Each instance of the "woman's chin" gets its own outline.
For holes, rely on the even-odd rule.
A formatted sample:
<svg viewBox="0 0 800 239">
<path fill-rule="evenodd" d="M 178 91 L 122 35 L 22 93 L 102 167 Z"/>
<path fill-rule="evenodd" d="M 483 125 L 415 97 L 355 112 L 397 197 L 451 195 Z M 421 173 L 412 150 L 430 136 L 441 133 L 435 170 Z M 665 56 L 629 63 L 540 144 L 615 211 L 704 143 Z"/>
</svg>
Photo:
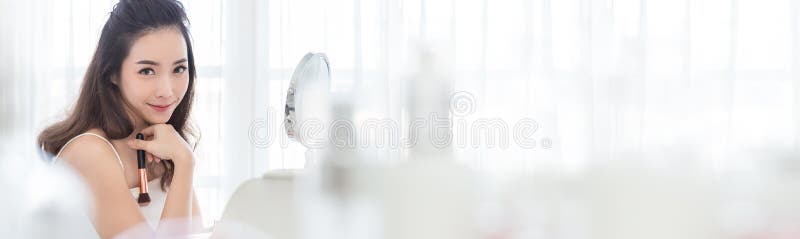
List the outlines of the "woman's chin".
<svg viewBox="0 0 800 239">
<path fill-rule="evenodd" d="M 168 122 L 169 118 L 161 117 L 149 117 L 147 120 L 149 124 L 164 124 Z"/>
</svg>

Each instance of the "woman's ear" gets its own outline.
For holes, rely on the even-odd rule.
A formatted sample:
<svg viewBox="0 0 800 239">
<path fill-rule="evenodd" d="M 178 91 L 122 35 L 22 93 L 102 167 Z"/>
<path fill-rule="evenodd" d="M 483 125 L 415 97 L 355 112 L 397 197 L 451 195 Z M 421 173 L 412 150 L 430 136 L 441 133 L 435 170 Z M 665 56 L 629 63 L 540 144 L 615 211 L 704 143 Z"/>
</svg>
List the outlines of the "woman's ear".
<svg viewBox="0 0 800 239">
<path fill-rule="evenodd" d="M 116 86 L 119 87 L 119 76 L 117 75 L 112 75 L 111 78 L 111 83 Z"/>
</svg>

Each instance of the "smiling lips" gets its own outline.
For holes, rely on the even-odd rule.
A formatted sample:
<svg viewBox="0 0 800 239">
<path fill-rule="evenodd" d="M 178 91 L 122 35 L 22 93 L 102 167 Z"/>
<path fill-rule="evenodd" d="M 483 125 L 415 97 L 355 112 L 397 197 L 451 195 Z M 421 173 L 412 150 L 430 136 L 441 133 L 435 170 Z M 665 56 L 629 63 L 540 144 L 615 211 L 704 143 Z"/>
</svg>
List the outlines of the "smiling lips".
<svg viewBox="0 0 800 239">
<path fill-rule="evenodd" d="M 164 112 L 168 110 L 169 110 L 170 106 L 172 106 L 172 103 L 163 105 L 159 105 L 149 104 L 150 103 L 146 104 L 151 107 L 153 109 L 158 112 Z"/>
</svg>

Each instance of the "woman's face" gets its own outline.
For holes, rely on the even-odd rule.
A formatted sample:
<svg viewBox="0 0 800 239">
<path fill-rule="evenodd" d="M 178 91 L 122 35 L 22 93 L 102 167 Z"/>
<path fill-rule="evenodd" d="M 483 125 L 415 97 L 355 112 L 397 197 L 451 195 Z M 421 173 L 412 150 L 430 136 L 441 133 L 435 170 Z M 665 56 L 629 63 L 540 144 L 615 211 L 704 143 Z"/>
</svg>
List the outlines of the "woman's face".
<svg viewBox="0 0 800 239">
<path fill-rule="evenodd" d="M 127 58 L 123 60 L 119 83 L 123 96 L 136 116 L 141 118 L 149 124 L 167 123 L 173 112 L 184 96 L 187 90 L 189 81 L 187 46 L 183 37 L 178 29 L 170 27 L 155 30 L 148 32 L 133 42 Z"/>
</svg>

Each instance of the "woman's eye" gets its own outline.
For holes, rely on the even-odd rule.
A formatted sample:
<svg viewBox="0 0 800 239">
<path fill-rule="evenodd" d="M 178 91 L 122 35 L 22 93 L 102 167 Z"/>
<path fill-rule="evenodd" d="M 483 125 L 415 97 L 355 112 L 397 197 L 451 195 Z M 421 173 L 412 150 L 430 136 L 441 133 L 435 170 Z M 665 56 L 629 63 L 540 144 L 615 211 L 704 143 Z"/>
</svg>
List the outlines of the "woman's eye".
<svg viewBox="0 0 800 239">
<path fill-rule="evenodd" d="M 146 75 L 155 75 L 155 71 L 153 69 L 149 68 L 146 68 L 141 70 L 140 69 L 139 74 Z"/>
<path fill-rule="evenodd" d="M 188 69 L 184 66 L 178 66 L 180 67 L 176 67 L 174 70 L 174 73 L 182 73 L 186 71 Z"/>
</svg>

